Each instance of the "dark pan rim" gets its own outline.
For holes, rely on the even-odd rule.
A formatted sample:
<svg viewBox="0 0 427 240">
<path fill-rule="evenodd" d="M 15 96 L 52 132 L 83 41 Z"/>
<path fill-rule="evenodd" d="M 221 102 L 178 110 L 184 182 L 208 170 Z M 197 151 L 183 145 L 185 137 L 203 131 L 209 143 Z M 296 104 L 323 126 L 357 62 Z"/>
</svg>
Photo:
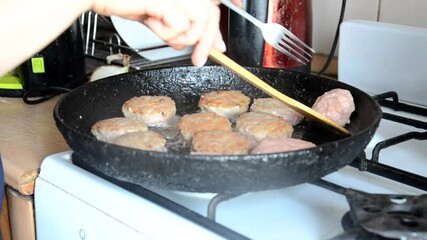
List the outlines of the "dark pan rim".
<svg viewBox="0 0 427 240">
<path fill-rule="evenodd" d="M 120 77 L 117 75 L 113 76 L 102 79 L 83 85 L 64 95 L 59 99 L 54 108 L 54 118 L 57 123 L 62 125 L 75 134 L 81 135 L 89 141 L 104 145 L 108 148 L 114 148 L 127 151 L 131 150 L 137 152 L 142 155 L 151 156 L 158 158 L 168 158 L 180 156 L 194 160 L 207 161 L 211 160 L 214 161 L 243 161 L 247 158 L 258 161 L 262 161 L 268 158 L 286 158 L 297 155 L 306 155 L 307 152 L 322 152 L 322 148 L 329 148 L 351 142 L 353 138 L 371 131 L 375 131 L 377 128 L 381 119 L 382 112 L 379 105 L 371 96 L 357 88 L 354 87 L 343 82 L 336 82 L 352 92 L 356 92 L 370 99 L 370 101 L 374 106 L 376 114 L 375 119 L 365 128 L 360 130 L 356 133 L 352 133 L 350 136 L 331 142 L 320 144 L 313 148 L 282 152 L 263 154 L 230 155 L 199 155 L 183 154 L 167 152 L 162 152 L 148 151 L 119 146 L 97 140 L 95 137 L 87 133 L 74 128 L 62 120 L 59 113 L 59 109 L 62 105 L 61 103 L 74 96 L 73 95 L 85 90 L 85 86 L 89 84 L 100 84 L 111 79 Z M 337 81 L 332 79 L 322 77 L 309 74 L 297 73 L 313 77 L 321 78 L 325 81 Z M 131 72 L 129 73 L 119 74 L 122 75 L 134 74 L 137 72 Z M 176 68 L 189 68 L 187 67 L 173 67 Z M 156 68 L 156 70 L 163 69 L 161 68 Z M 289 71 L 287 70 L 278 70 L 281 71 Z"/>
</svg>

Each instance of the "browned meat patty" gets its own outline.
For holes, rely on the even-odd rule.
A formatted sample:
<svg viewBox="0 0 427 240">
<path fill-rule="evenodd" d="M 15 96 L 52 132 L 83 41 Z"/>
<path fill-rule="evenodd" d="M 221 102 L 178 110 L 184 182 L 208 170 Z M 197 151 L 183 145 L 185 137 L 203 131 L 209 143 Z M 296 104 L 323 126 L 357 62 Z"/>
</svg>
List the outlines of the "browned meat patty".
<svg viewBox="0 0 427 240">
<path fill-rule="evenodd" d="M 165 96 L 140 96 L 138 97 L 134 97 L 125 102 L 122 107 L 122 112 L 126 118 L 136 119 L 140 119 L 144 121 L 149 126 L 156 126 L 158 127 L 169 126 L 171 121 L 176 113 L 176 108 L 175 101 L 169 97 Z"/>
<path fill-rule="evenodd" d="M 130 119 L 121 117 L 112 118 L 106 119 L 99 121 L 92 126 L 91 131 L 94 136 L 99 140 L 107 142 L 111 142 L 115 138 L 121 135 L 132 132 L 142 131 L 146 131 L 148 128 L 144 121 L 136 119 Z"/>
<path fill-rule="evenodd" d="M 248 154 L 250 147 L 250 142 L 248 138 L 238 132 L 224 131 L 212 130 L 214 131 L 204 131 L 196 132 L 193 137 L 192 144 L 192 148 L 193 152 L 207 154 L 220 154 L 231 155 Z"/>
<path fill-rule="evenodd" d="M 143 150 L 152 151 L 166 152 L 167 150 L 165 146 L 166 140 L 159 134 L 153 131 L 147 130 L 149 131 L 128 133 L 118 137 L 113 140 L 113 144 L 115 144 L 127 147 L 139 149 Z"/>
<path fill-rule="evenodd" d="M 250 152 L 253 154 L 266 154 L 271 153 L 291 151 L 309 148 L 316 147 L 316 145 L 310 142 L 298 139 L 285 137 L 276 137 L 274 138 L 265 138 Z"/>
<path fill-rule="evenodd" d="M 187 114 L 182 117 L 178 122 L 177 126 L 183 136 L 185 140 L 191 140 L 194 133 L 205 130 L 212 130 L 231 131 L 231 122 L 226 117 L 220 116 L 213 112 L 200 112 L 202 113 Z"/>
<path fill-rule="evenodd" d="M 274 98 L 259 98 L 254 100 L 253 104 L 251 105 L 250 110 L 254 112 L 260 112 L 269 113 L 274 115 L 280 117 L 289 122 L 294 126 L 301 122 L 304 118 L 304 116 L 295 111 L 279 100 L 278 100 Z"/>
<path fill-rule="evenodd" d="M 341 126 L 343 126 L 350 123 L 350 115 L 354 112 L 355 108 L 354 100 L 351 94 L 348 90 L 342 89 L 334 89 L 324 93 L 322 96 L 318 97 L 312 107 L 313 110 L 328 118 L 336 123 Z"/>
<path fill-rule="evenodd" d="M 214 112 L 221 116 L 228 117 L 228 118 L 237 116 L 247 111 L 250 103 L 250 98 L 245 95 L 239 91 L 232 90 L 228 91 L 215 91 L 207 93 L 201 96 L 198 104 L 199 108 L 203 111 L 207 111 Z"/>
<path fill-rule="evenodd" d="M 291 137 L 293 132 L 293 128 L 291 124 L 283 119 L 268 113 L 258 112 L 248 112 L 239 116 L 236 121 L 236 127 L 238 131 L 244 134 L 249 136 L 257 142 L 267 137 L 277 137 L 281 136 L 286 137 Z"/>
</svg>

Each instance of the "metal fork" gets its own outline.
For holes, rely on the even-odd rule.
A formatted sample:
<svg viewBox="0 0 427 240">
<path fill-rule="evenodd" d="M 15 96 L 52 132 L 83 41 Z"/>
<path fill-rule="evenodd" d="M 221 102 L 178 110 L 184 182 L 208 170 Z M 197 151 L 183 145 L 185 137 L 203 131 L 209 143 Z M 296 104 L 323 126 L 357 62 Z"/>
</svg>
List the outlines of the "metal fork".
<svg viewBox="0 0 427 240">
<path fill-rule="evenodd" d="M 262 32 L 265 41 L 279 51 L 283 53 L 292 59 L 305 65 L 310 62 L 312 55 L 315 51 L 310 47 L 302 41 L 291 32 L 287 29 L 279 24 L 275 23 L 264 23 L 255 18 L 251 15 L 245 11 L 238 7 L 228 0 L 220 0 L 220 2 L 232 10 L 244 17 L 258 27 Z"/>
</svg>

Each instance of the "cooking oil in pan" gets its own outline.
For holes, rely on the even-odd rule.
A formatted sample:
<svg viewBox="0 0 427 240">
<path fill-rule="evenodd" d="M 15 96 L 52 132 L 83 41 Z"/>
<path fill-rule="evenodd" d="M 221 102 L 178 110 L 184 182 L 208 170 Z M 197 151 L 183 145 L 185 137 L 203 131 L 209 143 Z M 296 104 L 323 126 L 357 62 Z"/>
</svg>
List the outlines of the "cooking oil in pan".
<svg viewBox="0 0 427 240">
<path fill-rule="evenodd" d="M 158 133 L 163 136 L 166 140 L 166 147 L 169 153 L 170 152 L 184 154 L 188 154 L 190 151 L 190 143 L 183 138 L 178 128 L 177 127 L 177 123 L 180 117 L 180 116 L 176 115 L 172 120 L 169 126 L 163 127 L 150 127 L 150 129 Z"/>
</svg>

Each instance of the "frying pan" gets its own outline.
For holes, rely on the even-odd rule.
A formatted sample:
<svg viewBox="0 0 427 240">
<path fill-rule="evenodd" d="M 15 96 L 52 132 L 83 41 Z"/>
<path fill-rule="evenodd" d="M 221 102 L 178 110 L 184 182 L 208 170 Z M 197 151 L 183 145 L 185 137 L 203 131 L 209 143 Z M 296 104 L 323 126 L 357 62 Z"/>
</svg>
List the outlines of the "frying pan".
<svg viewBox="0 0 427 240">
<path fill-rule="evenodd" d="M 185 66 L 137 71 L 110 77 L 81 86 L 61 98 L 54 109 L 54 117 L 58 128 L 73 151 L 73 162 L 82 167 L 114 179 L 139 185 L 171 190 L 194 192 L 229 193 L 239 193 L 275 189 L 312 181 L 320 178 L 345 166 L 361 154 L 371 139 L 379 124 L 381 117 L 381 109 L 375 100 L 359 89 L 338 81 L 313 75 L 285 70 L 258 68 L 246 68 L 281 92 L 309 106 L 313 104 L 317 97 L 334 88 L 342 88 L 351 91 L 356 107 L 346 128 L 351 132 L 351 136 L 343 136 L 324 129 L 314 122 L 305 120 L 296 126 L 293 137 L 313 142 L 318 147 L 308 149 L 278 153 L 254 155 L 191 155 L 185 150 L 173 150 L 165 153 L 128 148 L 99 141 L 90 133 L 91 126 L 99 120 L 113 117 L 122 116 L 121 107 L 124 102 L 134 96 L 147 95 L 165 95 L 175 99 L 178 116 L 198 111 L 197 103 L 201 94 L 216 90 L 240 90 L 250 98 L 268 97 L 263 93 L 222 66 L 207 66 L 199 68 Z"/>
</svg>

